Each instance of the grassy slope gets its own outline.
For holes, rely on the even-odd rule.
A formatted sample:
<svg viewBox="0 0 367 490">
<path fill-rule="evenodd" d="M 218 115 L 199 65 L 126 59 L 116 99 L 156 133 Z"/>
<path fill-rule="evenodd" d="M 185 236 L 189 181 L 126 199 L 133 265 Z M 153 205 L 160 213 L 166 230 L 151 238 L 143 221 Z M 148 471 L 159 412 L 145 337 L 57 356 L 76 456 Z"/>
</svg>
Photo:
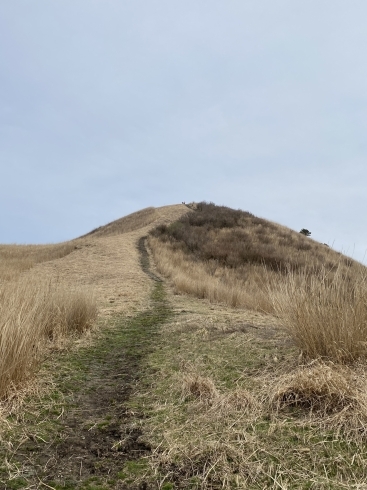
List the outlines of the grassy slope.
<svg viewBox="0 0 367 490">
<path fill-rule="evenodd" d="M 328 282 L 334 276 L 337 269 L 343 279 L 350 280 L 362 269 L 360 264 L 301 234 L 266 220 L 255 217 L 249 213 L 211 204 L 201 203 L 195 212 L 187 214 L 174 223 L 157 227 L 152 234 L 150 241 L 156 263 L 161 273 L 172 280 L 177 292 L 193 294 L 198 297 L 206 298 L 213 302 L 223 302 L 231 306 L 237 306 L 270 312 L 274 312 L 273 302 L 269 292 L 278 290 L 280 284 L 289 273 L 319 275 L 323 273 L 328 275 Z"/>
<path fill-rule="evenodd" d="M 53 378 L 54 390 L 41 399 L 31 398 L 18 421 L 8 418 L 10 432 L 2 431 L 2 481 L 6 488 L 79 488 L 85 490 L 139 488 L 255 488 L 308 488 L 321 489 L 362 488 L 366 480 L 367 456 L 364 427 L 367 423 L 361 392 L 366 391 L 364 366 L 350 368 L 324 364 L 304 365 L 298 356 L 298 350 L 280 326 L 277 317 L 254 311 L 235 309 L 186 296 L 178 296 L 160 283 L 152 282 L 153 300 L 149 309 L 130 318 L 120 315 L 114 316 L 115 328 L 107 330 L 93 346 L 77 353 L 58 356 L 49 366 L 57 375 Z M 100 413 L 83 415 L 87 400 L 106 387 L 113 385 L 119 394 L 127 386 L 130 396 L 111 404 L 103 417 Z M 48 453 L 61 458 L 59 447 L 64 448 L 64 455 L 76 462 L 71 473 L 61 464 L 63 475 L 57 476 L 58 459 L 43 460 Z M 78 435 L 91 437 L 91 445 L 70 440 L 70 420 L 77 421 L 82 418 Z M 326 380 L 324 384 L 299 391 L 300 378 Z M 118 377 L 130 363 L 140 376 L 120 382 Z M 118 361 L 117 353 L 125 350 L 125 360 Z M 158 307 L 158 317 L 151 315 Z M 304 398 L 294 403 L 298 394 Z M 74 398 L 79 390 L 80 398 Z"/>
<path fill-rule="evenodd" d="M 250 213 L 204 202 L 198 204 L 195 212 L 188 213 L 173 223 L 159 226 L 151 234 L 158 237 L 162 243 L 167 243 L 175 250 L 181 250 L 195 262 L 211 262 L 218 267 L 223 267 L 235 270 L 244 277 L 252 266 L 260 265 L 271 271 L 279 273 L 287 273 L 291 270 L 296 271 L 306 268 L 311 268 L 315 274 L 323 267 L 331 270 L 341 263 L 345 269 L 346 274 L 351 270 L 359 267 L 358 263 L 328 247 L 288 228 L 255 216 Z"/>
</svg>

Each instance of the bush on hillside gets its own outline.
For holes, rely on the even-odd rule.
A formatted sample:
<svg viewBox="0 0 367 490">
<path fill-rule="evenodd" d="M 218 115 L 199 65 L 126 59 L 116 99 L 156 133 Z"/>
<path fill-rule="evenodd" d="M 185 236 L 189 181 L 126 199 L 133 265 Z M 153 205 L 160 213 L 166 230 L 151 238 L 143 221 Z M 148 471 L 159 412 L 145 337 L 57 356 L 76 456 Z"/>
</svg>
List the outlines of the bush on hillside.
<svg viewBox="0 0 367 490">
<path fill-rule="evenodd" d="M 248 212 L 240 210 L 236 210 L 223 206 L 217 206 L 212 203 L 200 202 L 195 211 L 188 213 L 175 222 L 168 225 L 160 225 L 152 232 L 153 236 L 157 237 L 164 242 L 169 242 L 174 249 L 183 251 L 199 261 L 216 261 L 219 265 L 230 268 L 237 268 L 247 264 L 261 264 L 272 270 L 285 273 L 289 268 L 296 269 L 305 266 L 305 257 L 301 258 L 300 254 L 287 254 L 287 248 L 300 252 L 311 249 L 311 245 L 301 236 L 287 230 L 283 230 L 278 226 L 266 220 L 259 218 Z"/>
</svg>

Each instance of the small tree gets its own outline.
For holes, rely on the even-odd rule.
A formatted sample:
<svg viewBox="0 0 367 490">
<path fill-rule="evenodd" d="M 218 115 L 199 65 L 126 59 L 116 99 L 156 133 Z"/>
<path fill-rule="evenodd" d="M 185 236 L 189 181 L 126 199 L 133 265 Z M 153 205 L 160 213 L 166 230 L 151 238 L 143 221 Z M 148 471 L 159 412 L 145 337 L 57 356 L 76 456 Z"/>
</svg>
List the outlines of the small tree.
<svg viewBox="0 0 367 490">
<path fill-rule="evenodd" d="M 304 228 L 302 229 L 301 229 L 300 233 L 306 236 L 310 236 L 311 234 L 312 233 L 308 230 Z"/>
</svg>

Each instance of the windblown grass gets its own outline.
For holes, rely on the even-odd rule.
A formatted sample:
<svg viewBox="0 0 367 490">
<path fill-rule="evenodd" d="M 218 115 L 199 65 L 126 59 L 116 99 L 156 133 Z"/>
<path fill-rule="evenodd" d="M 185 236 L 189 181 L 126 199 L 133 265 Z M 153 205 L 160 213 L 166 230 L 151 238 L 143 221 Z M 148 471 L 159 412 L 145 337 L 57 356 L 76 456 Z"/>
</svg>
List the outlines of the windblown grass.
<svg viewBox="0 0 367 490">
<path fill-rule="evenodd" d="M 149 237 L 149 243 L 158 271 L 164 276 L 169 278 L 173 283 L 175 291 L 180 294 L 190 294 L 198 298 L 207 299 L 213 303 L 224 303 L 232 307 L 248 308 L 261 311 L 274 312 L 274 307 L 267 291 L 268 280 L 277 283 L 278 277 L 274 271 L 265 271 L 261 265 L 252 266 L 252 275 L 242 275 L 240 271 L 220 266 L 213 260 L 207 262 L 193 261 L 181 250 L 175 250 L 171 244 L 162 242 L 154 237 Z"/>
<path fill-rule="evenodd" d="M 55 288 L 50 294 L 47 303 L 46 313 L 47 319 L 47 325 L 44 333 L 51 340 L 66 336 L 75 335 L 80 335 L 91 327 L 97 316 L 97 309 L 95 297 L 90 291 L 82 290 L 71 291 L 64 288 Z"/>
<path fill-rule="evenodd" d="M 367 278 L 365 270 L 361 268 L 359 272 L 349 277 L 344 274 L 342 268 L 338 266 L 332 273 L 324 269 L 316 275 L 305 270 L 301 274 L 290 271 L 285 280 L 279 282 L 278 288 L 269 290 L 269 295 L 272 299 L 275 309 L 283 325 L 292 337 L 305 357 L 313 359 L 322 358 L 331 359 L 335 362 L 351 362 L 367 355 Z"/>
<path fill-rule="evenodd" d="M 63 290 L 55 286 L 50 282 L 40 283 L 24 279 L 23 280 L 6 284 L 0 288 L 0 398 L 4 398 L 13 390 L 32 377 L 42 359 L 46 347 L 49 341 L 59 339 L 63 336 L 74 335 L 90 327 L 98 314 L 94 298 L 88 293 L 81 291 L 72 292 Z"/>
</svg>

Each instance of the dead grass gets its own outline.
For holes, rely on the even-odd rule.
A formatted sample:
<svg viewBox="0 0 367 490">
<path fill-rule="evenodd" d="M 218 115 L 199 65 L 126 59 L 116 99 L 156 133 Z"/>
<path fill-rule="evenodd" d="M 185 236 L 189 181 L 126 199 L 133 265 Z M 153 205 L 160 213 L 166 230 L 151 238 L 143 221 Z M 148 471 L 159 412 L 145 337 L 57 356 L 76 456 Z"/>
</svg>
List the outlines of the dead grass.
<svg viewBox="0 0 367 490">
<path fill-rule="evenodd" d="M 185 205 L 149 208 L 103 227 L 89 237 L 53 245 L 0 245 L 0 395 L 2 399 L 12 396 L 30 380 L 38 368 L 46 349 L 65 344 L 64 339 L 77 337 L 90 328 L 96 319 L 98 310 L 105 317 L 118 313 L 130 314 L 147 305 L 150 289 L 150 281 L 141 269 L 139 256 L 136 246 L 138 239 L 149 231 L 153 219 L 156 225 L 169 222 L 190 211 Z"/>
<path fill-rule="evenodd" d="M 98 311 L 94 295 L 89 291 L 84 291 L 80 290 L 72 291 L 57 288 L 51 291 L 47 300 L 47 305 L 45 313 L 47 319 L 47 323 L 44 332 L 47 337 L 52 340 L 62 337 L 75 334 L 79 335 L 91 328 L 97 317 Z"/>
<path fill-rule="evenodd" d="M 297 344 L 304 356 L 312 359 L 323 358 L 331 359 L 335 362 L 351 362 L 366 356 L 367 322 L 367 289 L 366 272 L 362 268 L 352 276 L 346 277 L 342 268 L 338 266 L 332 274 L 324 268 L 317 276 L 305 270 L 302 274 L 290 271 L 286 279 L 280 282 L 276 290 L 269 288 L 269 295 L 272 299 L 274 307 L 283 325 Z"/>
<path fill-rule="evenodd" d="M 37 264 L 48 261 L 50 261 L 64 257 L 74 251 L 77 246 L 71 242 L 65 242 L 60 244 L 40 245 L 0 245 L 0 283 L 6 281 L 17 279 L 22 272 L 30 269 Z"/>
<path fill-rule="evenodd" d="M 264 380 L 264 384 L 268 387 L 266 399 L 269 411 L 275 410 L 275 417 L 280 418 L 290 416 L 300 424 L 310 423 L 321 431 L 331 431 L 335 440 L 342 440 L 361 449 L 365 446 L 367 434 L 367 389 L 366 368 L 365 364 L 354 365 L 353 367 L 327 362 L 315 361 L 310 364 L 299 366 L 293 371 L 281 374 L 270 383 Z"/>
<path fill-rule="evenodd" d="M 108 236 L 132 232 L 145 227 L 151 224 L 160 217 L 159 208 L 148 207 L 107 224 L 99 227 L 82 236 L 87 237 L 91 236 L 95 237 Z"/>
<path fill-rule="evenodd" d="M 289 279 L 286 262 L 278 269 L 268 261 L 267 268 L 258 260 L 235 267 L 212 258 L 203 261 L 171 240 L 161 241 L 159 237 L 151 237 L 152 250 L 160 270 L 171 278 L 176 290 L 199 296 L 201 300 L 172 294 L 169 301 L 176 313 L 171 322 L 162 327 L 162 334 L 150 356 L 149 366 L 130 401 L 131 413 L 136 415 L 132 430 L 142 430 L 141 441 L 152 448 L 152 455 L 121 469 L 127 474 L 131 468 L 133 485 L 148 482 L 158 489 L 180 488 L 207 489 L 221 488 L 278 489 L 361 489 L 367 480 L 366 419 L 366 387 L 365 364 L 348 364 L 319 360 L 305 364 L 305 354 L 300 358 L 297 346 L 280 326 L 283 316 L 277 305 L 278 297 L 270 295 L 266 285 L 272 284 L 272 294 Z M 143 228 L 130 232 L 89 238 L 73 253 L 60 260 L 39 264 L 30 272 L 38 281 L 47 274 L 56 277 L 61 288 L 94 286 L 97 302 L 105 315 L 117 312 L 130 313 L 142 307 L 151 284 L 141 271 L 136 246 L 137 239 L 148 232 L 152 223 Z M 304 243 L 305 270 L 314 253 L 320 253 L 314 277 L 319 278 L 324 266 L 327 271 L 329 284 L 340 279 L 350 286 L 355 270 L 355 263 L 342 261 L 338 271 L 334 268 L 336 255 L 322 255 L 307 237 Z M 161 212 L 155 223 L 166 223 L 188 210 L 177 206 Z M 263 232 L 261 224 L 255 236 L 275 240 L 276 247 L 283 247 L 287 237 Z M 319 298 L 319 292 L 317 288 L 307 307 L 310 311 L 317 300 L 333 309 L 333 295 Z M 302 268 L 294 271 L 296 290 L 302 283 Z M 231 228 L 227 228 L 217 240 L 229 243 Z M 308 277 L 304 287 L 309 293 L 312 282 Z M 278 311 L 277 316 L 265 315 L 262 311 Z M 358 309 L 362 310 L 362 287 Z M 288 251 L 283 248 L 282 255 L 287 258 Z M 287 305 L 294 300 L 289 295 Z M 217 239 L 214 231 L 210 239 Z"/>
<path fill-rule="evenodd" d="M 365 392 L 365 379 L 358 380 L 355 371 L 346 366 L 330 363 L 314 362 L 309 365 L 301 366 L 294 371 L 278 377 L 273 384 L 270 399 L 271 404 L 278 410 L 282 410 L 297 407 L 322 416 L 348 410 L 357 410 L 366 420 L 367 414 L 367 396 Z"/>
<path fill-rule="evenodd" d="M 336 264 L 341 264 L 347 276 L 350 270 L 358 267 L 358 263 L 334 251 L 330 248 L 283 226 L 255 216 L 248 212 L 233 209 L 203 202 L 198 204 L 196 210 L 184 215 L 173 224 L 157 226 L 151 234 L 161 241 L 170 243 L 174 250 L 181 250 L 190 258 L 196 262 L 209 262 L 214 263 L 218 266 L 238 270 L 244 280 L 246 275 L 251 275 L 251 269 L 246 266 L 260 265 L 275 272 L 287 274 L 290 269 L 296 271 L 312 267 L 316 274 L 322 268 L 329 270 L 333 269 Z"/>
<path fill-rule="evenodd" d="M 323 245 L 284 227 L 256 217 L 249 213 L 205 203 L 199 203 L 198 208 L 172 224 L 158 226 L 152 233 L 149 242 L 158 270 L 173 282 L 176 292 L 193 295 L 200 298 L 205 298 L 214 303 L 221 302 L 233 307 L 249 308 L 270 313 L 275 311 L 270 292 L 278 290 L 286 281 L 289 272 L 302 275 L 306 270 L 311 274 L 316 276 L 326 270 L 331 277 L 338 267 L 342 276 L 351 279 L 359 273 L 361 265 Z"/>
<path fill-rule="evenodd" d="M 67 292 L 59 289 L 50 282 L 40 283 L 29 280 L 22 280 L 2 286 L 0 290 L 0 398 L 4 398 L 32 377 L 42 359 L 48 340 L 79 333 L 90 327 L 96 319 L 97 310 L 94 298 L 83 291 Z"/>
<path fill-rule="evenodd" d="M 172 323 L 165 326 L 157 350 L 151 355 L 152 375 L 145 383 L 152 383 L 151 389 L 136 393 L 131 403 L 134 411 L 141 407 L 150 415 L 139 422 L 144 434 L 143 439 L 154 448 L 152 455 L 145 459 L 141 473 L 134 475 L 134 483 L 149 481 L 155 488 L 194 488 L 201 489 L 222 488 L 277 489 L 281 488 L 338 489 L 362 488 L 367 476 L 366 426 L 367 422 L 367 383 L 364 364 L 349 366 L 318 361 L 304 365 L 287 343 L 283 332 L 273 327 L 271 336 L 269 324 L 271 319 L 255 313 L 237 310 L 181 296 L 172 296 L 171 300 L 176 306 L 178 314 Z M 256 328 L 241 329 L 240 318 L 247 322 Z"/>
<path fill-rule="evenodd" d="M 270 313 L 274 312 L 274 306 L 269 296 L 267 288 L 269 281 L 276 287 L 278 280 L 278 275 L 273 271 L 266 271 L 261 265 L 255 265 L 241 277 L 241 271 L 219 266 L 213 261 L 205 262 L 193 261 L 182 250 L 175 250 L 170 243 L 163 243 L 154 237 L 149 237 L 149 243 L 158 271 L 164 276 L 171 280 L 177 293 L 182 294 L 190 294 L 200 298 L 207 299 L 213 303 L 223 303 L 232 307 L 247 308 Z"/>
<path fill-rule="evenodd" d="M 44 303 L 47 295 L 45 290 L 40 288 L 29 290 L 27 283 L 19 282 L 9 287 L 0 289 L 0 397 L 5 396 L 22 382 L 32 376 L 40 358 L 40 343 L 46 324 L 46 318 L 42 313 Z"/>
<path fill-rule="evenodd" d="M 183 376 L 183 381 L 182 394 L 184 400 L 190 399 L 194 399 L 204 403 L 208 403 L 211 404 L 219 395 L 214 383 L 212 379 L 202 376 L 197 373 L 188 373 Z"/>
<path fill-rule="evenodd" d="M 351 362 L 367 354 L 367 274 L 364 266 L 298 233 L 254 216 L 248 213 L 201 202 L 196 211 L 184 216 L 172 225 L 156 227 L 149 241 L 158 270 L 171 280 L 177 293 L 191 294 L 199 298 L 204 298 L 213 303 L 223 303 L 233 307 L 248 308 L 277 315 L 304 355 L 312 359 L 327 358 L 337 362 Z"/>
</svg>

